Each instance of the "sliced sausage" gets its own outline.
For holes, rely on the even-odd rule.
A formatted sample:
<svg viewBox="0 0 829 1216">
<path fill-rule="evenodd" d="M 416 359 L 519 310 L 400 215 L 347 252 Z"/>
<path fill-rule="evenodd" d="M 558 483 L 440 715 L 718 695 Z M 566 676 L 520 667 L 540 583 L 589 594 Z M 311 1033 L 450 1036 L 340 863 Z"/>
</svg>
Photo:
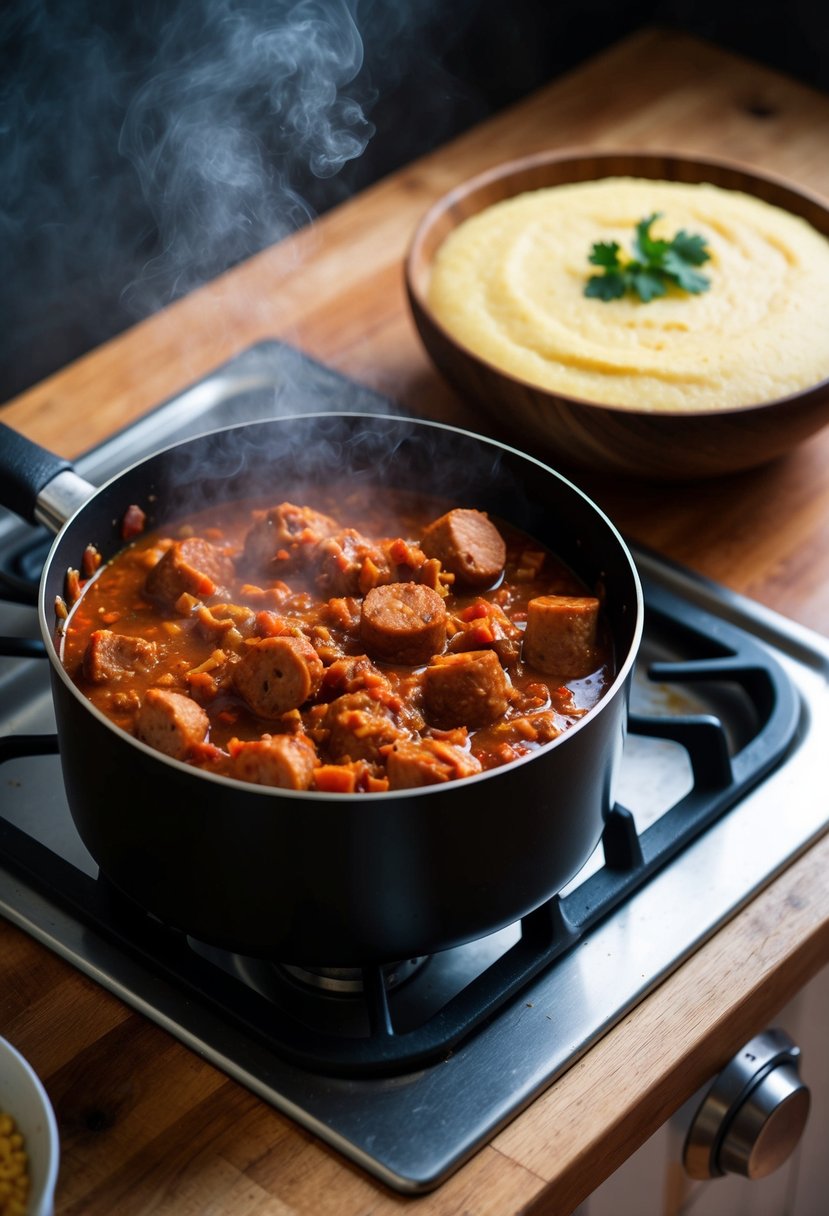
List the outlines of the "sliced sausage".
<svg viewBox="0 0 829 1216">
<path fill-rule="evenodd" d="M 424 708 L 427 719 L 434 725 L 444 729 L 464 725 L 472 729 L 488 725 L 503 715 L 509 706 L 511 685 L 494 650 L 478 650 L 438 656 L 424 673 Z"/>
<path fill-rule="evenodd" d="M 416 666 L 427 662 L 434 655 L 443 651 L 446 640 L 446 610 L 442 597 L 430 587 L 414 583 L 393 583 L 371 589 L 364 599 L 361 612 L 360 633 L 367 650 L 374 658 L 403 665 Z"/>
<path fill-rule="evenodd" d="M 303 566 L 318 543 L 338 530 L 339 526 L 334 519 L 309 507 L 284 502 L 268 510 L 255 513 L 253 524 L 246 535 L 244 545 L 244 560 L 247 565 L 261 572 L 273 574 L 277 565 L 280 571 Z"/>
<path fill-rule="evenodd" d="M 262 718 L 274 719 L 306 702 L 319 688 L 323 674 L 323 664 L 313 646 L 303 637 L 285 635 L 265 638 L 246 643 L 242 659 L 233 668 L 233 682 L 236 690 L 254 714 Z"/>
<path fill-rule="evenodd" d="M 207 541 L 199 537 L 190 537 L 173 543 L 156 565 L 150 570 L 145 583 L 146 595 L 172 608 L 181 595 L 186 593 L 201 599 L 214 595 L 220 588 L 230 583 L 234 574 L 234 565 L 229 557 Z"/>
<path fill-rule="evenodd" d="M 454 574 L 457 580 L 470 586 L 489 586 L 497 580 L 503 571 L 506 559 L 506 545 L 501 535 L 485 513 L 472 509 L 457 508 L 450 511 L 431 523 L 426 529 L 421 539 L 421 547 L 428 556 L 439 559 L 444 568 Z"/>
<path fill-rule="evenodd" d="M 386 757 L 386 769 L 390 789 L 415 788 L 444 782 L 473 775 L 482 769 L 480 762 L 470 753 L 451 743 L 427 738 L 420 742 L 403 741 L 395 745 Z"/>
<path fill-rule="evenodd" d="M 364 690 L 343 695 L 330 703 L 322 720 L 322 727 L 326 735 L 326 752 L 332 761 L 357 760 L 376 761 L 380 759 L 382 749 L 404 737 L 404 733 L 395 720 L 393 712 L 384 700 Z"/>
<path fill-rule="evenodd" d="M 267 736 L 248 742 L 237 742 L 232 749 L 232 775 L 241 780 L 279 788 L 302 790 L 310 788 L 315 768 L 318 762 L 314 745 L 304 734 Z"/>
<path fill-rule="evenodd" d="M 135 727 L 137 738 L 172 758 L 184 759 L 192 747 L 202 742 L 208 732 L 209 720 L 204 710 L 186 695 L 158 688 L 151 688 L 146 692 L 136 717 Z"/>
<path fill-rule="evenodd" d="M 150 671 L 158 659 L 158 644 L 149 640 L 115 633 L 105 628 L 92 632 L 86 647 L 83 660 L 83 675 L 90 683 L 99 684 L 120 681 L 125 674 Z"/>
<path fill-rule="evenodd" d="M 530 600 L 527 607 L 527 621 L 523 645 L 523 658 L 527 665 L 545 674 L 558 676 L 563 680 L 584 677 L 596 668 L 597 662 L 597 637 L 599 602 L 595 597 L 577 597 L 549 595 Z"/>
</svg>

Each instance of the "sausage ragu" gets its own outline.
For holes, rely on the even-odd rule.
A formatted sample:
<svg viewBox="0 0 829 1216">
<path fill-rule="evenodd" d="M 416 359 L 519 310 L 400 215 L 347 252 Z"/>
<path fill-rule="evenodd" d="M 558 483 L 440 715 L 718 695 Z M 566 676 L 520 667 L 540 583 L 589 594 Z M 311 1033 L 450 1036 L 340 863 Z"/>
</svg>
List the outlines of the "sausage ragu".
<svg viewBox="0 0 829 1216">
<path fill-rule="evenodd" d="M 552 552 L 514 528 L 477 510 L 387 491 L 373 506 L 342 487 L 313 501 L 244 502 L 203 510 L 162 530 L 140 536 L 87 579 L 64 627 L 62 653 L 65 668 L 84 695 L 115 724 L 168 756 L 224 776 L 284 789 L 359 793 L 420 787 L 470 776 L 515 760 L 565 732 L 597 702 L 612 679 L 612 649 L 604 633 L 599 592 L 586 588 Z"/>
</svg>

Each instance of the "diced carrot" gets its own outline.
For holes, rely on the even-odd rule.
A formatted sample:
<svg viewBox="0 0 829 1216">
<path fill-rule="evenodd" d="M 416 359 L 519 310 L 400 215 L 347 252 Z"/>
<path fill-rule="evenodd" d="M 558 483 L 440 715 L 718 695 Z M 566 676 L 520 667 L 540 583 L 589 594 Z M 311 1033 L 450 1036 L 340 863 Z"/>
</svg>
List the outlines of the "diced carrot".
<svg viewBox="0 0 829 1216">
<path fill-rule="evenodd" d="M 344 793 L 354 792 L 356 784 L 356 777 L 354 771 L 335 765 L 325 765 L 317 767 L 314 771 L 314 788 L 321 792 Z"/>
<path fill-rule="evenodd" d="M 278 636 L 285 633 L 286 629 L 284 619 L 274 612 L 270 610 L 260 610 L 256 615 L 255 631 L 261 637 L 269 637 Z"/>
<path fill-rule="evenodd" d="M 388 551 L 393 561 L 398 564 L 412 564 L 411 560 L 412 556 L 411 548 L 403 538 L 397 538 L 392 541 Z"/>
<path fill-rule="evenodd" d="M 193 672 L 186 675 L 186 679 L 189 686 L 193 689 L 198 691 L 202 697 L 209 699 L 216 695 L 218 688 L 215 678 L 208 672 Z"/>
<path fill-rule="evenodd" d="M 194 571 L 196 585 L 195 589 L 200 595 L 205 596 L 213 595 L 216 590 L 216 583 L 206 575 L 198 571 Z"/>
<path fill-rule="evenodd" d="M 459 614 L 461 619 L 466 622 L 489 616 L 489 606 L 485 603 L 480 601 L 469 606 Z"/>
</svg>

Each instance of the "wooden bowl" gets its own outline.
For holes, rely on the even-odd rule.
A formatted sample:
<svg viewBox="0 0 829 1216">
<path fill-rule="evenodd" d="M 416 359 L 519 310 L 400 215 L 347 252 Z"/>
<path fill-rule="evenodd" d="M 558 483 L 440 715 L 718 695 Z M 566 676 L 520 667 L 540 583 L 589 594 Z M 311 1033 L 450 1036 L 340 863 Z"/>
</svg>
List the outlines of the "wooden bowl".
<svg viewBox="0 0 829 1216">
<path fill-rule="evenodd" d="M 413 317 L 425 348 L 438 368 L 463 396 L 490 415 L 517 445 L 540 450 L 544 457 L 575 468 L 634 475 L 654 480 L 687 480 L 710 477 L 758 466 L 778 457 L 829 423 L 829 378 L 787 397 L 734 408 L 651 411 L 596 403 L 562 395 L 501 370 L 456 339 L 434 318 L 428 303 L 430 275 L 437 250 L 450 232 L 466 219 L 497 202 L 529 190 L 614 176 L 710 184 L 755 196 L 803 218 L 824 235 L 829 237 L 829 204 L 787 182 L 734 163 L 656 152 L 621 152 L 569 151 L 535 155 L 494 168 L 455 188 L 431 206 L 415 233 L 405 261 L 406 288 Z"/>
</svg>

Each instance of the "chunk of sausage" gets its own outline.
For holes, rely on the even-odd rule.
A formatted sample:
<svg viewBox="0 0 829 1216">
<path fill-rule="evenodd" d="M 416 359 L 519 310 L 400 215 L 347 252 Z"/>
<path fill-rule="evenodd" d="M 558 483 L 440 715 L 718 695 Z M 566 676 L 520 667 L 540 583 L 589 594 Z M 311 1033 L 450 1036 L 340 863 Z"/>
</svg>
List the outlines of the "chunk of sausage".
<svg viewBox="0 0 829 1216">
<path fill-rule="evenodd" d="M 510 703 L 510 683 L 494 650 L 478 650 L 438 656 L 424 673 L 424 708 L 427 719 L 434 725 L 445 729 L 464 725 L 473 729 L 487 725 L 504 715 Z"/>
<path fill-rule="evenodd" d="M 339 526 L 334 519 L 311 508 L 284 502 L 266 511 L 255 513 L 255 521 L 246 535 L 244 545 L 244 563 L 258 571 L 275 575 L 277 567 L 281 571 L 303 566 L 319 542 L 336 532 Z"/>
<path fill-rule="evenodd" d="M 232 775 L 241 780 L 284 789 L 307 790 L 311 785 L 315 768 L 318 762 L 314 745 L 304 734 L 290 735 L 265 735 L 259 740 L 247 742 L 237 742 L 232 749 Z"/>
<path fill-rule="evenodd" d="M 83 660 L 83 675 L 90 683 L 99 684 L 119 682 L 124 675 L 150 671 L 158 659 L 158 644 L 143 638 L 118 634 L 106 629 L 100 629 L 92 632 L 86 647 Z"/>
<path fill-rule="evenodd" d="M 395 721 L 393 712 L 385 701 L 367 691 L 359 691 L 339 697 L 328 705 L 322 724 L 323 729 L 327 736 L 326 750 L 332 761 L 357 760 L 376 761 L 380 759 L 381 749 L 404 737 L 404 732 Z"/>
<path fill-rule="evenodd" d="M 416 666 L 424 663 L 444 649 L 446 638 L 446 610 L 442 597 L 430 587 L 414 583 L 393 583 L 371 589 L 363 601 L 360 626 L 361 637 L 369 653 L 375 658 L 404 665 Z"/>
<path fill-rule="evenodd" d="M 527 621 L 523 645 L 523 658 L 527 665 L 547 675 L 556 675 L 563 680 L 579 678 L 588 675 L 597 665 L 597 637 L 599 602 L 595 597 L 577 597 L 549 595 L 530 600 L 527 607 Z"/>
<path fill-rule="evenodd" d="M 137 738 L 167 755 L 177 759 L 184 759 L 192 747 L 204 741 L 209 725 L 209 720 L 204 710 L 186 695 L 158 688 L 149 688 L 146 693 L 136 716 L 135 726 Z"/>
<path fill-rule="evenodd" d="M 186 593 L 201 599 L 211 596 L 232 580 L 234 573 L 233 563 L 229 557 L 207 541 L 199 537 L 190 537 L 173 543 L 156 565 L 150 571 L 145 582 L 145 591 L 149 597 L 170 607 L 174 606 L 179 597 Z"/>
<path fill-rule="evenodd" d="M 418 743 L 411 741 L 398 742 L 388 754 L 386 760 L 386 770 L 390 789 L 416 788 L 470 776 L 482 770 L 480 762 L 470 753 L 451 743 L 427 738 Z"/>
<path fill-rule="evenodd" d="M 506 545 L 501 535 L 485 513 L 472 509 L 457 508 L 450 511 L 431 523 L 426 529 L 421 539 L 421 547 L 428 556 L 439 559 L 443 567 L 454 575 L 458 581 L 471 586 L 488 586 L 495 582 L 502 573 L 506 559 Z"/>
<path fill-rule="evenodd" d="M 303 637 L 284 635 L 265 638 L 246 644 L 242 659 L 233 667 L 233 683 L 237 691 L 255 715 L 267 719 L 276 719 L 286 712 L 302 705 L 319 689 L 323 674 L 323 664 L 313 646 Z"/>
</svg>

